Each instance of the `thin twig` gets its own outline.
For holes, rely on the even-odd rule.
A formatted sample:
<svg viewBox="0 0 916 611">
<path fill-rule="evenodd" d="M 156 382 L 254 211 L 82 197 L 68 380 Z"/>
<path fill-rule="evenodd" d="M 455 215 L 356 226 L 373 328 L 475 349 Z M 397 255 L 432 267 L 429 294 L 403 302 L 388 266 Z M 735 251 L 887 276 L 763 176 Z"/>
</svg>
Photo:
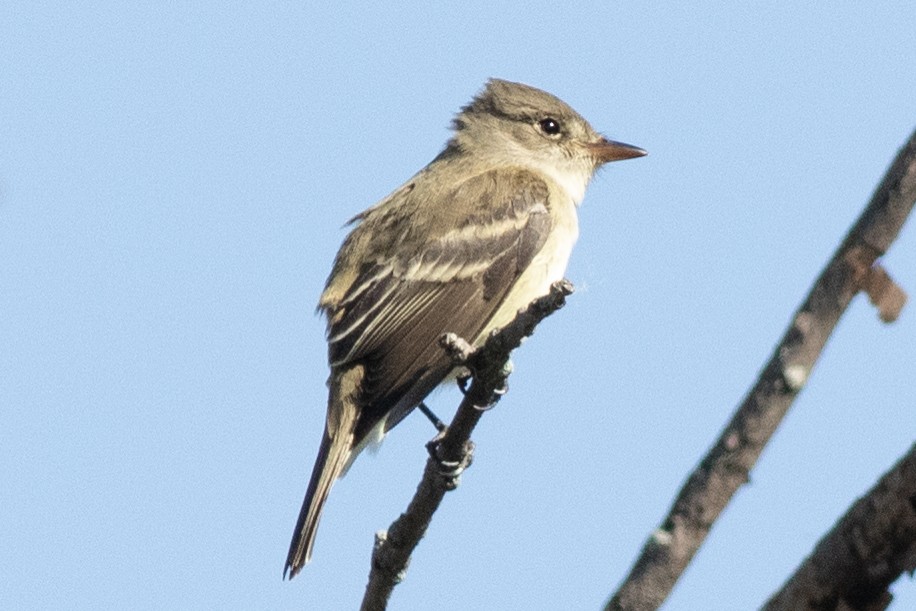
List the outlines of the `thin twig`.
<svg viewBox="0 0 916 611">
<path fill-rule="evenodd" d="M 434 514 L 446 492 L 457 487 L 461 472 L 470 464 L 473 448 L 470 435 L 485 410 L 492 406 L 505 391 L 506 380 L 510 372 L 508 364 L 511 351 L 518 347 L 524 338 L 531 335 L 539 322 L 563 306 L 566 298 L 573 290 L 571 283 L 564 280 L 554 284 L 549 294 L 534 301 L 510 323 L 490 336 L 482 347 L 475 350 L 460 338 L 448 333 L 441 340 L 443 347 L 452 357 L 456 365 L 465 367 L 473 373 L 473 380 L 448 428 L 427 445 L 430 453 L 420 484 L 406 511 L 384 532 L 378 533 L 372 555 L 371 569 L 361 608 L 365 611 L 384 610 L 393 589 L 403 578 L 413 551 L 425 533 Z"/>
<path fill-rule="evenodd" d="M 869 292 L 884 319 L 894 319 L 905 299 L 903 292 L 876 263 L 896 238 L 916 199 L 916 135 L 915 131 L 890 167 L 867 207 L 817 280 L 758 379 L 714 445 L 685 483 L 663 523 L 649 538 L 628 576 L 606 606 L 606 610 L 645 610 L 659 608 L 704 540 L 714 522 L 740 486 L 748 481 L 749 472 L 809 376 L 821 351 L 844 311 L 857 293 L 870 287 L 881 287 Z"/>
</svg>

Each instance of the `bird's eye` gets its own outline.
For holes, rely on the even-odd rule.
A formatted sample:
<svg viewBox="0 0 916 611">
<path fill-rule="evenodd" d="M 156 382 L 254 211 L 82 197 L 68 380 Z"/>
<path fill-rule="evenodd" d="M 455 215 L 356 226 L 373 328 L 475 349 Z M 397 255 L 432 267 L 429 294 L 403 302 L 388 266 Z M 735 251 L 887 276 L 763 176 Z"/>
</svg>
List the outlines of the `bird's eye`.
<svg viewBox="0 0 916 611">
<path fill-rule="evenodd" d="M 561 128 L 560 122 L 550 116 L 539 121 L 538 125 L 542 132 L 548 135 L 553 136 L 560 134 Z"/>
</svg>

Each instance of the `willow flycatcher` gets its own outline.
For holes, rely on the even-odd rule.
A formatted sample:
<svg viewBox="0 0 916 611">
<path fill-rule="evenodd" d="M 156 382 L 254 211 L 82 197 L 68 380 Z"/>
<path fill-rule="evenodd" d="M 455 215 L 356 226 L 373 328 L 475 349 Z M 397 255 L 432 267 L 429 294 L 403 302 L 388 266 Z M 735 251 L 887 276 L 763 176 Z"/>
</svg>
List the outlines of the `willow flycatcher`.
<svg viewBox="0 0 916 611">
<path fill-rule="evenodd" d="M 493 79 L 453 120 L 454 135 L 434 160 L 390 195 L 349 221 L 356 224 L 340 249 L 317 308 L 326 315 L 331 373 L 325 430 L 290 547 L 284 574 L 294 577 L 311 558 L 317 526 L 330 488 L 365 446 L 380 439 L 449 376 L 453 366 L 436 339 L 447 331 L 480 345 L 489 332 L 510 322 L 518 311 L 549 291 L 550 284 L 562 278 L 578 232 L 577 208 L 595 171 L 605 163 L 646 155 L 642 149 L 603 138 L 575 110 L 551 94 L 523 84 Z"/>
</svg>

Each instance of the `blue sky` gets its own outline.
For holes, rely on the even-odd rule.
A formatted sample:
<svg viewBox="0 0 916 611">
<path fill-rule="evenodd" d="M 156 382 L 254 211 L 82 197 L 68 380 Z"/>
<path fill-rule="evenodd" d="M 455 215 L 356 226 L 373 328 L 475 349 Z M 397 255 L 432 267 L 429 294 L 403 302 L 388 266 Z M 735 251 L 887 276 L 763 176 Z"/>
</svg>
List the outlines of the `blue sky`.
<svg viewBox="0 0 916 611">
<path fill-rule="evenodd" d="M 0 559 L 0 608 L 355 608 L 363 590 L 373 534 L 402 512 L 420 476 L 431 428 L 420 415 L 401 423 L 375 456 L 366 454 L 332 491 L 311 563 L 292 583 L 281 581 L 283 562 L 324 422 L 326 365 L 323 322 L 312 313 L 348 219 L 394 189 L 441 150 L 451 116 L 492 76 L 530 83 L 564 98 L 607 135 L 644 147 L 650 156 L 606 167 L 592 185 L 580 213 L 581 236 L 568 273 L 579 291 L 517 354 L 511 392 L 478 427 L 476 463 L 443 505 L 392 601 L 391 609 L 596 609 L 621 580 L 685 477 L 716 436 L 761 367 L 808 288 L 872 193 L 893 155 L 916 125 L 916 49 L 912 36 L 916 7 L 912 2 L 837 3 L 554 3 L 344 4 L 321 8 L 299 3 L 153 5 L 90 2 L 56 7 L 12 1 L 0 8 Z M 895 325 L 884 326 L 861 296 L 846 315 L 792 411 L 664 608 L 669 609 L 754 609 L 779 586 L 827 528 L 914 442 L 916 314 L 911 303 Z M 884 264 L 910 295 L 916 293 L 916 231 L 911 220 Z M 897 610 L 916 608 L 916 584 L 906 578 L 895 586 Z M 438 412 L 449 416 L 458 394 L 448 389 L 432 400 Z"/>
</svg>

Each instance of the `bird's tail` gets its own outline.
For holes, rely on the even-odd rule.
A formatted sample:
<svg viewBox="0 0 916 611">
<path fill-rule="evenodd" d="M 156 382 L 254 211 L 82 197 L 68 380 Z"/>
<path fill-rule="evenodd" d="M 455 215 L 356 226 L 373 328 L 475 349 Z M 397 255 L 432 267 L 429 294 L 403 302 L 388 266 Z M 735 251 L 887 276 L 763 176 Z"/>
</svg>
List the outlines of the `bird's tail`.
<svg viewBox="0 0 916 611">
<path fill-rule="evenodd" d="M 284 577 L 292 578 L 310 561 L 316 533 L 321 514 L 331 488 L 347 467 L 353 450 L 354 440 L 354 431 L 359 413 L 354 397 L 363 370 L 360 366 L 356 371 L 352 370 L 332 377 L 328 410 L 328 419 L 322 440 L 291 542 L 284 571 Z"/>
</svg>

